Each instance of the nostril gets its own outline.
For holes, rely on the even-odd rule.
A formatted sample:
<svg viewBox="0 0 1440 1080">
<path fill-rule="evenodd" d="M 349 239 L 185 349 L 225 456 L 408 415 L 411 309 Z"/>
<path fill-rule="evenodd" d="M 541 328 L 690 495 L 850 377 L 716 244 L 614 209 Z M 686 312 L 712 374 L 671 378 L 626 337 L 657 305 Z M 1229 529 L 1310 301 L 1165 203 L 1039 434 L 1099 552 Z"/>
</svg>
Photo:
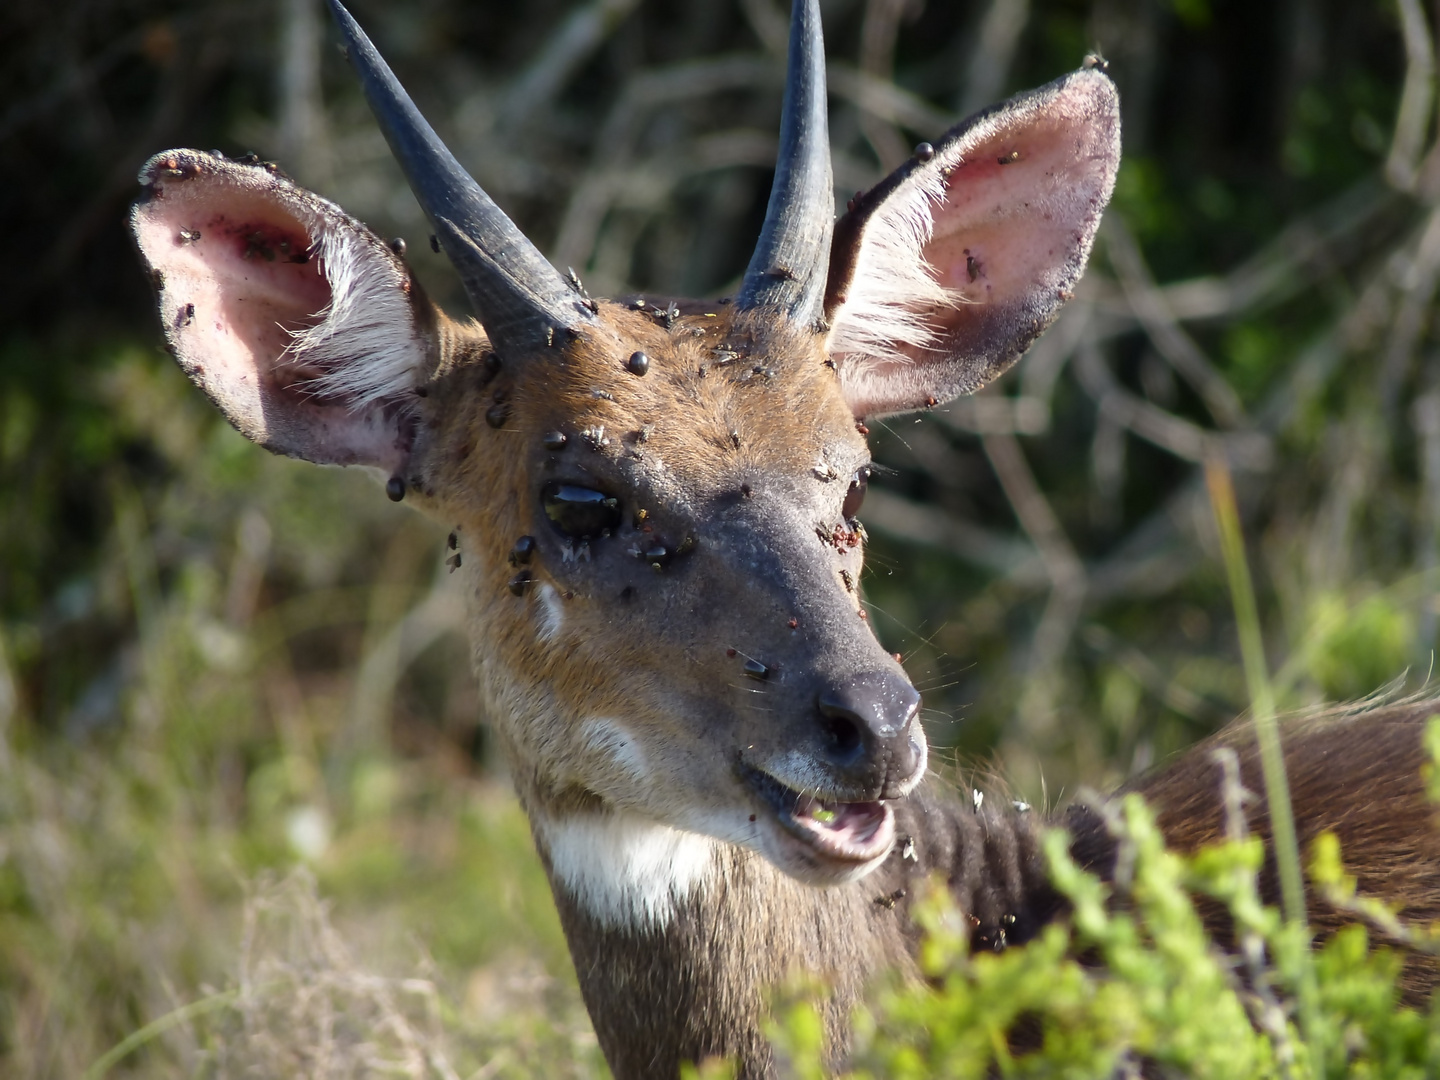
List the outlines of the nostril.
<svg viewBox="0 0 1440 1080">
<path fill-rule="evenodd" d="M 859 725 L 854 715 L 842 710 L 827 710 L 823 698 L 820 706 L 825 729 L 831 740 L 831 751 L 836 759 L 846 761 L 853 760 L 863 748 L 863 739 Z"/>
<path fill-rule="evenodd" d="M 913 763 L 919 755 L 913 723 L 919 704 L 919 695 L 906 680 L 889 672 L 868 672 L 850 676 L 822 690 L 816 698 L 823 729 L 830 739 L 829 753 L 837 764 L 851 768 L 867 758 L 875 765 L 883 758 L 900 768 L 906 761 Z"/>
</svg>

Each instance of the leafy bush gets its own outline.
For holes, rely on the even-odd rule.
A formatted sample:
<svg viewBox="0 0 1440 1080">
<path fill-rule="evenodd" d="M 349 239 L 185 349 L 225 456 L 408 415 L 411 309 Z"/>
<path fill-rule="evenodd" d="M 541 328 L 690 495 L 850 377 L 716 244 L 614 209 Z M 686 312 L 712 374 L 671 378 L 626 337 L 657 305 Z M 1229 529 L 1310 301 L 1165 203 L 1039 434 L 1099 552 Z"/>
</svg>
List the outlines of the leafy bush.
<svg viewBox="0 0 1440 1080">
<path fill-rule="evenodd" d="M 1320 946 L 1313 959 L 1314 1004 L 1304 1023 L 1298 1006 L 1309 963 L 1309 933 L 1284 924 L 1278 911 L 1259 903 L 1258 876 L 1263 854 L 1258 840 L 1230 840 L 1187 859 L 1165 849 L 1149 808 L 1130 795 L 1112 819 L 1130 873 L 1112 889 L 1072 863 L 1063 832 L 1051 832 L 1045 845 L 1055 883 L 1075 908 L 1070 923 L 1050 925 L 1033 943 L 1001 953 L 971 955 L 969 927 L 943 888 L 934 888 L 918 908 L 925 932 L 921 966 L 930 983 L 887 987 L 856 1015 L 857 1051 L 842 1076 L 854 1080 L 980 1080 L 990 1076 L 1092 1078 L 1138 1075 L 1142 1065 L 1162 1076 L 1249 1080 L 1276 1077 L 1427 1077 L 1440 1070 L 1440 1009 L 1421 1012 L 1400 1003 L 1397 985 L 1402 959 L 1392 950 L 1371 947 L 1365 925 L 1348 926 Z M 818 1014 L 803 995 L 784 1008 L 772 1034 L 800 1077 L 821 1078 Z M 1204 932 L 1193 894 L 1220 899 L 1231 917 L 1241 956 L 1226 954 Z M 1338 849 L 1332 836 L 1318 846 L 1311 881 L 1320 888 L 1342 888 Z M 1123 902 L 1116 909 L 1106 903 L 1112 894 Z"/>
</svg>

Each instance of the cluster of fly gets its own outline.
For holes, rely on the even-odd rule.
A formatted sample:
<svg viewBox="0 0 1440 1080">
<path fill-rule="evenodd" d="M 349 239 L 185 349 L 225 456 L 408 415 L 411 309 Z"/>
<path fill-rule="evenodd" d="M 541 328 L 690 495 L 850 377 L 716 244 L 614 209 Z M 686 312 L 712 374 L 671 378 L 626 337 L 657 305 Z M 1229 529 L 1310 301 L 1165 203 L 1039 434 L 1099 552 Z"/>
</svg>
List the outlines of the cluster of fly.
<svg viewBox="0 0 1440 1080">
<path fill-rule="evenodd" d="M 721 345 L 712 350 L 715 366 L 723 367 L 742 359 L 743 353 L 728 345 Z"/>
<path fill-rule="evenodd" d="M 190 175 L 191 170 L 180 167 L 178 162 L 174 157 L 166 159 L 163 165 L 163 175 L 173 179 L 183 179 Z"/>
<path fill-rule="evenodd" d="M 1007 947 L 1007 927 L 1014 925 L 1018 918 L 1013 914 L 1007 914 L 1001 917 L 1002 925 L 989 932 L 982 932 L 980 920 L 974 915 L 968 917 L 972 927 L 972 935 L 971 952 L 977 952 L 987 948 L 997 953 L 1003 952 Z"/>
<path fill-rule="evenodd" d="M 649 512 L 642 508 L 636 511 L 632 519 L 632 528 L 639 534 L 626 550 L 628 556 L 648 563 L 655 572 L 662 572 L 674 557 L 686 555 L 694 549 L 696 543 L 693 536 L 687 536 L 677 545 L 672 545 L 662 537 L 655 535 Z"/>
<path fill-rule="evenodd" d="M 258 256 L 268 262 L 275 262 L 278 254 L 285 261 L 298 264 L 303 264 L 309 262 L 310 256 L 308 249 L 293 251 L 289 238 L 282 238 L 276 241 L 266 235 L 263 230 L 254 230 L 245 237 L 246 246 L 242 257 L 248 260 Z"/>
<path fill-rule="evenodd" d="M 528 567 L 536 548 L 536 542 L 533 536 L 525 535 L 517 540 L 508 557 L 509 564 L 519 570 L 510 580 L 507 586 L 510 592 L 517 597 L 523 595 L 534 581 L 534 574 Z"/>
<path fill-rule="evenodd" d="M 590 311 L 598 314 L 599 308 L 598 302 L 592 298 L 584 286 L 579 276 L 572 267 L 567 267 L 567 279 L 570 286 L 581 299 L 582 304 Z"/>
<path fill-rule="evenodd" d="M 456 531 L 452 531 L 447 536 L 446 545 L 447 551 L 451 552 L 444 561 L 450 573 L 460 568 L 463 559 L 458 549 L 458 536 Z"/>
<path fill-rule="evenodd" d="M 589 563 L 591 559 L 591 551 L 589 542 L 583 540 L 578 543 L 567 539 L 561 550 L 561 563 L 577 563 L 582 562 Z"/>
<path fill-rule="evenodd" d="M 736 376 L 732 381 L 736 383 L 743 383 L 748 382 L 757 377 L 761 377 L 767 380 L 773 378 L 775 374 L 774 369 L 766 367 L 762 365 L 756 365 Z"/>
<path fill-rule="evenodd" d="M 285 176 L 276 162 L 263 159 L 253 151 L 249 151 L 235 159 L 239 164 L 252 167 L 260 168 L 274 175 Z M 223 156 L 216 151 L 212 151 L 212 156 L 217 156 L 223 160 Z"/>
<path fill-rule="evenodd" d="M 842 553 L 860 546 L 865 539 L 865 531 L 858 521 L 851 520 L 835 525 L 828 530 L 823 527 L 817 527 L 816 532 L 821 541 L 833 547 Z"/>
</svg>

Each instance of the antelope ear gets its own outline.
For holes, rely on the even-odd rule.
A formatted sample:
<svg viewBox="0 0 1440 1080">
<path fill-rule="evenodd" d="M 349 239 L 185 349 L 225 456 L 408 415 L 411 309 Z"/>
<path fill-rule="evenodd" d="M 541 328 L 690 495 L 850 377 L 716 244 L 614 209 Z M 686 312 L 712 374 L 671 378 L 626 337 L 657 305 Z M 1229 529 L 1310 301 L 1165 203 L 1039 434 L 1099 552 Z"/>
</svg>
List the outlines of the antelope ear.
<svg viewBox="0 0 1440 1080">
<path fill-rule="evenodd" d="M 857 416 L 893 413 L 929 406 L 975 390 L 1005 371 L 1050 323 L 1082 274 L 1103 209 L 1111 196 L 1120 154 L 1118 97 L 1112 81 L 1096 67 L 1088 67 L 969 118 L 857 199 L 837 225 L 826 294 L 829 346 L 845 395 Z"/>
<path fill-rule="evenodd" d="M 271 166 L 236 162 L 194 150 L 172 150 L 153 157 L 139 173 L 146 192 L 132 209 L 131 226 L 154 283 L 166 339 L 181 367 L 243 435 L 272 451 L 325 464 L 361 464 L 400 474 L 409 457 L 418 418 L 415 388 L 430 377 L 438 360 L 435 310 L 411 279 L 404 262 L 372 232 L 331 203 L 295 185 Z"/>
</svg>

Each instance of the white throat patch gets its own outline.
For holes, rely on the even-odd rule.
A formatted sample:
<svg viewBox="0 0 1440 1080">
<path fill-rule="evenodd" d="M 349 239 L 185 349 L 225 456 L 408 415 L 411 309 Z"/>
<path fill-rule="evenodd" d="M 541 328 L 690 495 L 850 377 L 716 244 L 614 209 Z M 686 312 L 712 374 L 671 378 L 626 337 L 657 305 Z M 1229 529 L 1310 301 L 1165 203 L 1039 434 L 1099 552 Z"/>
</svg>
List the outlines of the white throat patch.
<svg viewBox="0 0 1440 1080">
<path fill-rule="evenodd" d="M 548 851 L 555 880 L 593 917 L 610 927 L 664 928 L 674 916 L 678 905 L 708 883 L 717 871 L 717 840 L 659 824 L 637 815 L 618 813 L 577 814 L 556 821 L 535 816 L 536 831 Z"/>
</svg>

